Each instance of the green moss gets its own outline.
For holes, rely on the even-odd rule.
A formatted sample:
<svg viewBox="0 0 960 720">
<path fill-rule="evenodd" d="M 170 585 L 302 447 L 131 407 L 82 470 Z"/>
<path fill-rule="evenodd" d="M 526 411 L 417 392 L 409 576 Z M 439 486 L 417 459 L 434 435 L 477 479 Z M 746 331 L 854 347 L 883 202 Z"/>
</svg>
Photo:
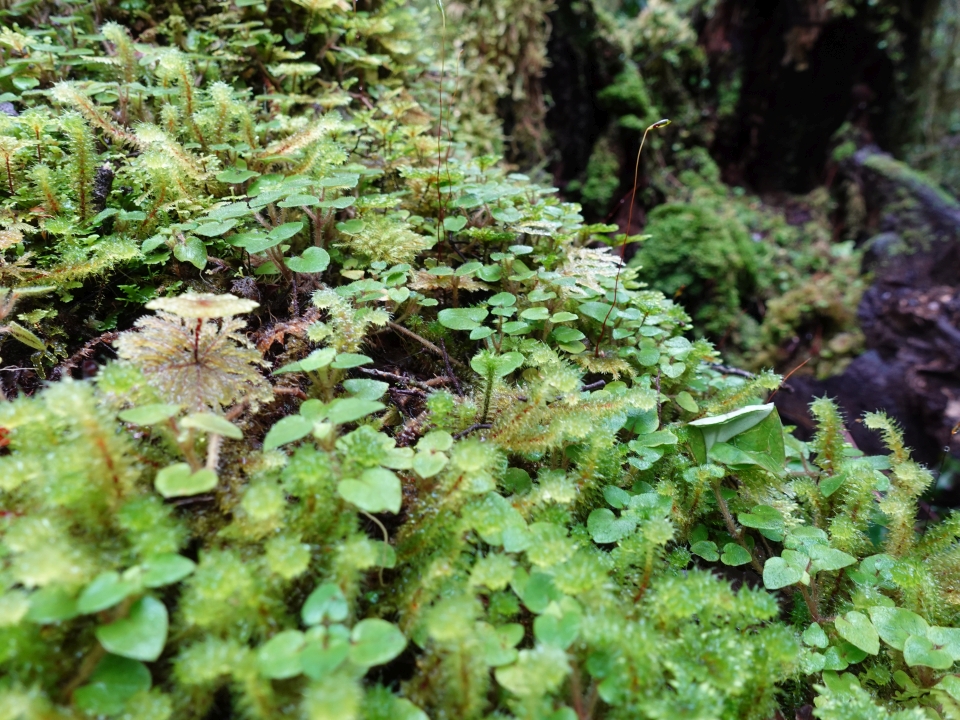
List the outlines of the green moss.
<svg viewBox="0 0 960 720">
<path fill-rule="evenodd" d="M 743 301 L 757 285 L 757 255 L 744 227 L 740 223 L 726 219 L 710 208 L 702 205 L 685 205 L 668 203 L 657 207 L 649 214 L 645 234 L 649 235 L 630 264 L 638 269 L 639 277 L 667 295 L 679 297 L 691 313 L 698 327 L 707 334 L 719 337 L 728 332 L 736 321 Z"/>
<path fill-rule="evenodd" d="M 606 137 L 601 137 L 597 142 L 590 157 L 585 174 L 585 180 L 581 183 L 570 183 L 566 189 L 570 192 L 579 192 L 580 197 L 583 204 L 598 214 L 605 213 L 619 186 L 619 177 L 620 165 L 618 157 L 612 150 Z"/>
<path fill-rule="evenodd" d="M 941 187 L 929 176 L 912 168 L 906 164 L 895 159 L 888 155 L 877 153 L 868 156 L 864 162 L 864 166 L 888 178 L 905 184 L 916 192 L 932 193 L 939 201 L 952 208 L 960 209 L 960 202 Z"/>
<path fill-rule="evenodd" d="M 831 712 L 853 701 L 873 718 L 940 702 L 952 688 L 960 520 L 916 526 L 919 498 L 933 478 L 910 458 L 897 427 L 879 415 L 866 418 L 892 451 L 889 458 L 863 458 L 846 444 L 836 407 L 817 401 L 818 434 L 810 446 L 788 436 L 769 402 L 781 379 L 769 371 L 747 380 L 715 370 L 719 353 L 696 333 L 736 337 L 744 309 L 762 306 L 787 329 L 820 312 L 856 255 L 823 231 L 824 198 L 803 200 L 812 220 L 798 228 L 742 191 L 727 189 L 705 151 L 678 152 L 651 170 L 651 189 L 670 200 L 650 213 L 643 268 L 622 268 L 607 244 L 610 225 L 585 225 L 580 207 L 483 153 L 497 126 L 476 127 L 502 94 L 473 84 L 463 105 L 439 123 L 438 82 L 446 82 L 445 111 L 455 82 L 430 53 L 441 19 L 402 1 L 296 0 L 284 4 L 194 4 L 132 40 L 126 2 L 110 8 L 119 24 L 97 28 L 94 5 L 72 5 L 76 34 L 49 25 L 35 3 L 5 9 L 29 31 L 0 30 L 1 86 L 32 111 L 0 120 L 14 190 L 0 197 L 2 278 L 0 327 L 6 364 L 73 354 L 60 381 L 0 403 L 0 715 L 6 720 L 112 718 L 261 720 L 673 718 L 767 720 L 811 701 Z M 465 40 L 470 74 L 496 58 L 495 78 L 541 46 L 540 25 L 491 48 L 487 34 L 546 6 L 497 2 L 448 9 L 486 14 Z M 638 17 L 639 35 L 661 69 L 697 63 L 692 28 L 671 3 L 649 2 Z M 71 367 L 112 340 L 88 323 L 93 285 L 118 330 L 117 352 L 92 382 L 67 379 Z M 586 194 L 600 205 L 615 173 L 612 141 L 599 143 Z M 642 113 L 642 82 L 635 73 L 610 99 Z M 906 619 L 924 653 L 901 653 L 889 616 Z M 748 564 L 763 584 L 734 586 L 727 578 Z M 689 303 L 697 324 L 678 303 L 639 282 L 642 276 Z M 65 74 L 73 84 L 23 91 Z M 799 281 L 825 272 L 823 288 Z M 110 295 L 122 271 L 122 300 Z M 118 178 L 107 188 L 105 159 Z"/>
</svg>

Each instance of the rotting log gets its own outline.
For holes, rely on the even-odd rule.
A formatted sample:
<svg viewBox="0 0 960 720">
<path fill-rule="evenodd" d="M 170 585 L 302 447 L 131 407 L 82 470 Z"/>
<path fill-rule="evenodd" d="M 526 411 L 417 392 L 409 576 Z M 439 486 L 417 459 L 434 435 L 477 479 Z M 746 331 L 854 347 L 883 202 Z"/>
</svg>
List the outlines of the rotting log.
<svg viewBox="0 0 960 720">
<path fill-rule="evenodd" d="M 803 406 L 813 397 L 825 394 L 836 397 L 846 412 L 854 438 L 865 451 L 880 451 L 879 440 L 854 421 L 866 411 L 883 409 L 903 424 L 907 441 L 922 461 L 934 467 L 939 464 L 945 447 L 960 456 L 960 437 L 950 432 L 960 420 L 960 202 L 924 176 L 872 146 L 860 149 L 842 162 L 841 173 L 858 188 L 867 220 L 867 249 L 864 268 L 873 278 L 859 305 L 858 316 L 865 337 L 866 352 L 854 360 L 841 375 L 822 381 L 806 378 L 790 379 L 796 392 L 777 396 L 785 418 L 804 427 L 810 422 Z"/>
</svg>

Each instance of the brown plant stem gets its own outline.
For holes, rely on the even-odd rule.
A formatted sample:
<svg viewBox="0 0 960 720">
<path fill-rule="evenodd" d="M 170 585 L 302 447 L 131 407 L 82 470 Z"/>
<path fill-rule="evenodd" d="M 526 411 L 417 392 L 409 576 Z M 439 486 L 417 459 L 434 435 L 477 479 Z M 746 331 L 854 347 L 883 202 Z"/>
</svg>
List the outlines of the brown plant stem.
<svg viewBox="0 0 960 720">
<path fill-rule="evenodd" d="M 632 226 L 632 216 L 638 182 L 640 158 L 646 137 L 650 130 L 659 128 L 670 124 L 670 119 L 663 119 L 652 124 L 646 128 L 643 134 L 636 158 L 634 178 L 630 204 L 628 212 L 628 221 L 623 242 L 620 249 L 620 259 L 615 280 L 614 292 L 612 304 L 605 317 L 596 343 L 594 356 L 599 358 L 600 345 L 605 335 L 607 323 L 611 314 L 616 306 L 620 275 L 624 262 L 626 247 Z"/>
<path fill-rule="evenodd" d="M 432 353 L 443 359 L 445 354 L 442 349 L 433 343 L 414 332 L 392 321 L 388 321 L 387 326 L 393 330 L 410 338 L 415 340 L 421 344 Z M 448 358 L 451 363 L 461 368 L 465 367 L 463 363 L 454 358 Z"/>
<path fill-rule="evenodd" d="M 721 493 L 720 484 L 714 486 L 714 494 L 723 517 L 726 526 L 729 533 L 735 540 L 749 555 L 751 564 L 755 571 L 762 576 L 763 572 L 762 567 L 744 540 L 742 529 L 738 528 Z"/>
</svg>

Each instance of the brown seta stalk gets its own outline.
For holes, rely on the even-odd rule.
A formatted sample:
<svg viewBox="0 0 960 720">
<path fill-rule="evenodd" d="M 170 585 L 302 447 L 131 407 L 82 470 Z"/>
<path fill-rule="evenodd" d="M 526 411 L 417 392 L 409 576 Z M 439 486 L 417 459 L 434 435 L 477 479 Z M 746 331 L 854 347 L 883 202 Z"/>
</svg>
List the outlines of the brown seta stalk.
<svg viewBox="0 0 960 720">
<path fill-rule="evenodd" d="M 437 176 L 437 191 L 439 211 L 438 228 L 438 248 L 442 248 L 444 213 L 443 201 L 440 181 L 442 166 L 442 148 L 441 144 L 443 131 L 443 84 L 445 69 L 446 19 L 442 0 L 435 0 L 441 14 L 442 30 L 440 57 L 439 100 L 439 120 L 437 142 L 438 169 Z"/>
<path fill-rule="evenodd" d="M 651 130 L 661 128 L 670 124 L 670 119 L 662 119 L 647 127 L 643 134 L 636 158 L 634 178 L 628 215 L 628 221 L 620 251 L 620 261 L 617 272 L 612 303 L 603 321 L 600 334 L 596 342 L 594 356 L 599 358 L 600 346 L 605 335 L 607 323 L 617 303 L 620 273 L 625 262 L 625 252 L 632 225 L 632 217 L 638 183 L 640 157 L 642 152 L 647 135 Z"/>
</svg>

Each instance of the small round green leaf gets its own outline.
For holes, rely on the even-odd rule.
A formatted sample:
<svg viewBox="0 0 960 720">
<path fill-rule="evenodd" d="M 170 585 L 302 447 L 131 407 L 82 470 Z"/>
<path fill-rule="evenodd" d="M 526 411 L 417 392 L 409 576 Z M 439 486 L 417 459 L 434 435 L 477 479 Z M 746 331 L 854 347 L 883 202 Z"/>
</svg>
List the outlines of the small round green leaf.
<svg viewBox="0 0 960 720">
<path fill-rule="evenodd" d="M 402 490 L 400 481 L 396 474 L 384 468 L 373 468 L 363 471 L 359 479 L 343 479 L 338 486 L 338 493 L 341 497 L 360 509 L 370 513 L 387 511 L 395 514 L 400 510 L 402 499 Z"/>
<path fill-rule="evenodd" d="M 735 543 L 728 543 L 724 545 L 723 552 L 720 559 L 723 564 L 731 566 L 738 566 L 746 564 L 751 561 L 751 556 L 743 547 Z"/>
<path fill-rule="evenodd" d="M 308 641 L 300 655 L 300 659 L 304 674 L 313 679 L 318 680 L 328 675 L 338 668 L 346 659 L 351 648 L 348 630 L 341 625 L 332 625 L 328 628 L 320 626 L 312 629 L 308 636 Z M 314 638 L 314 634 L 320 636 Z"/>
<path fill-rule="evenodd" d="M 928 638 L 914 635 L 909 635 L 905 641 L 903 651 L 904 659 L 908 666 L 912 667 L 919 666 L 925 666 L 941 670 L 949 669 L 955 662 L 949 653 L 936 647 Z"/>
<path fill-rule="evenodd" d="M 579 613 L 573 612 L 567 612 L 558 617 L 552 614 L 545 614 L 537 616 L 534 620 L 534 635 L 540 642 L 564 649 L 568 648 L 576 639 L 580 629 L 581 617 Z"/>
<path fill-rule="evenodd" d="M 382 410 L 386 407 L 382 402 L 357 398 L 339 398 L 330 404 L 327 415 L 328 419 L 335 424 L 343 424 L 353 422 L 372 413 Z"/>
<path fill-rule="evenodd" d="M 618 311 L 608 304 L 594 301 L 590 301 L 580 305 L 578 309 L 581 314 L 594 320 L 599 323 L 615 321 L 618 317 Z"/>
<path fill-rule="evenodd" d="M 398 656 L 406 646 L 407 641 L 402 632 L 395 625 L 383 620 L 374 618 L 360 621 L 351 631 L 351 646 L 349 652 L 349 658 L 354 664 L 365 668 L 386 663 Z"/>
<path fill-rule="evenodd" d="M 917 614 L 903 608 L 875 606 L 868 608 L 868 613 L 881 639 L 895 649 L 903 651 L 905 641 L 911 635 L 925 637 L 929 626 L 925 620 Z"/>
<path fill-rule="evenodd" d="M 627 536 L 636 529 L 637 521 L 634 516 L 625 516 L 617 517 L 610 509 L 600 508 L 592 511 L 588 517 L 587 526 L 589 532 L 594 541 L 601 544 L 613 543 Z"/>
<path fill-rule="evenodd" d="M 234 227 L 238 222 L 234 219 L 222 220 L 224 221 L 206 223 L 196 228 L 193 232 L 204 237 L 211 238 L 220 236 L 224 234 Z"/>
<path fill-rule="evenodd" d="M 73 695 L 74 702 L 79 709 L 91 715 L 107 716 L 120 714 L 124 709 L 126 701 L 138 693 L 149 690 L 151 683 L 151 675 L 144 663 L 114 655 L 107 655 L 100 661 L 87 684 L 77 689 Z"/>
<path fill-rule="evenodd" d="M 279 242 L 289 239 L 297 234 L 302 229 L 304 224 L 302 221 L 285 223 L 272 229 L 267 236 L 271 239 Z"/>
<path fill-rule="evenodd" d="M 467 219 L 462 216 L 452 216 L 450 217 L 446 217 L 443 222 L 443 226 L 446 231 L 457 232 L 463 229 L 467 223 Z"/>
<path fill-rule="evenodd" d="M 682 409 L 688 412 L 695 413 L 699 412 L 699 407 L 698 405 L 689 392 L 683 391 L 676 396 L 675 400 Z"/>
<path fill-rule="evenodd" d="M 469 308 L 454 308 L 442 310 L 438 313 L 438 321 L 445 327 L 455 330 L 471 330 L 478 327 L 483 320 L 487 317 L 489 313 L 485 308 L 475 307 Z"/>
<path fill-rule="evenodd" d="M 331 367 L 338 369 L 349 369 L 372 363 L 372 359 L 366 355 L 354 353 L 339 353 L 331 364 Z"/>
<path fill-rule="evenodd" d="M 344 388 L 356 398 L 364 400 L 379 400 L 386 392 L 389 388 L 389 384 L 381 381 L 363 378 L 346 379 L 342 384 Z"/>
<path fill-rule="evenodd" d="M 303 438 L 310 434 L 314 427 L 314 422 L 299 415 L 293 415 L 281 419 L 271 427 L 264 440 L 263 445 L 263 450 L 270 450 Z"/>
<path fill-rule="evenodd" d="M 91 614 L 111 607 L 117 604 L 137 590 L 137 586 L 131 582 L 123 580 L 117 572 L 109 571 L 100 574 L 88 585 L 83 590 L 77 600 L 77 610 L 82 614 Z"/>
<path fill-rule="evenodd" d="M 160 470 L 157 474 L 154 482 L 156 490 L 165 498 L 197 495 L 212 490 L 217 486 L 218 478 L 214 471 L 205 468 L 192 473 L 188 463 L 177 463 Z"/>
<path fill-rule="evenodd" d="M 708 561 L 715 562 L 720 559 L 720 555 L 716 543 L 709 541 L 702 540 L 694 543 L 690 547 L 690 552 L 695 555 L 699 556 Z"/>
<path fill-rule="evenodd" d="M 363 231 L 366 226 L 365 222 L 360 219 L 352 219 L 347 221 L 338 223 L 336 225 L 337 229 L 346 234 L 351 235 L 356 235 Z"/>
<path fill-rule="evenodd" d="M 440 430 L 434 430 L 421 437 L 416 446 L 417 451 L 437 451 L 441 452 L 449 450 L 453 446 L 454 440 L 450 433 Z"/>
<path fill-rule="evenodd" d="M 167 553 L 150 557 L 143 565 L 142 583 L 146 587 L 152 588 L 160 587 L 178 582 L 188 576 L 194 571 L 196 564 L 188 558 L 174 553 Z"/>
<path fill-rule="evenodd" d="M 305 643 L 304 633 L 296 630 L 286 630 L 275 635 L 257 650 L 257 665 L 261 676 L 271 679 L 284 679 L 294 677 L 302 673 L 302 668 L 300 655 Z"/>
<path fill-rule="evenodd" d="M 259 173 L 243 168 L 233 167 L 225 170 L 217 174 L 216 179 L 220 182 L 227 184 L 239 184 L 259 175 Z"/>
<path fill-rule="evenodd" d="M 278 207 L 286 208 L 293 207 L 309 207 L 321 205 L 318 197 L 306 194 L 296 194 L 287 197 L 286 199 L 278 203 Z"/>
<path fill-rule="evenodd" d="M 242 431 L 238 427 L 221 416 L 211 413 L 192 413 L 181 420 L 179 425 L 186 428 L 195 429 L 212 434 L 220 435 L 231 439 L 235 439 L 239 440 L 243 438 Z"/>
<path fill-rule="evenodd" d="M 185 241 L 179 242 L 174 246 L 173 255 L 179 260 L 183 262 L 189 262 L 199 269 L 203 269 L 206 265 L 207 257 L 206 247 L 200 239 L 193 236 L 187 236 Z"/>
<path fill-rule="evenodd" d="M 765 562 L 763 570 L 763 581 L 766 588 L 772 590 L 778 589 L 799 582 L 803 575 L 801 570 L 789 564 L 780 557 L 772 557 Z"/>
<path fill-rule="evenodd" d="M 295 272 L 302 273 L 319 273 L 324 271 L 329 265 L 330 261 L 330 257 L 326 250 L 318 247 L 308 247 L 300 257 L 296 257 L 286 260 L 286 265 Z"/>
<path fill-rule="evenodd" d="M 811 573 L 822 571 L 831 571 L 838 570 L 856 563 L 856 558 L 837 549 L 821 545 L 813 545 L 807 550 L 813 561 L 811 565 Z"/>
<path fill-rule="evenodd" d="M 850 611 L 835 621 L 835 628 L 840 636 L 862 651 L 872 655 L 879 654 L 879 635 L 876 629 L 867 616 L 857 611 Z"/>
<path fill-rule="evenodd" d="M 432 477 L 441 472 L 448 462 L 447 456 L 440 452 L 425 451 L 416 453 L 413 462 L 412 469 L 422 478 L 426 479 Z"/>
<path fill-rule="evenodd" d="M 808 646 L 820 648 L 825 648 L 829 645 L 829 640 L 826 634 L 818 623 L 814 622 L 805 630 L 802 636 L 803 642 Z"/>
<path fill-rule="evenodd" d="M 97 638 L 106 650 L 116 655 L 143 661 L 155 661 L 160 655 L 167 637 L 168 619 L 167 610 L 163 603 L 153 597 L 145 596 L 133 604 L 127 617 L 119 619 L 107 625 L 99 627 L 95 632 Z"/>
<path fill-rule="evenodd" d="M 488 305 L 496 307 L 508 307 L 513 305 L 516 303 L 517 299 L 514 294 L 507 292 L 502 292 L 494 295 L 487 300 Z"/>
<path fill-rule="evenodd" d="M 122 412 L 118 416 L 122 421 L 141 426 L 146 426 L 161 423 L 177 415 L 180 411 L 182 406 L 170 404 L 149 404 L 132 408 Z"/>
<path fill-rule="evenodd" d="M 538 307 L 532 307 L 522 311 L 519 316 L 525 320 L 536 321 L 540 321 L 548 319 L 550 316 L 550 312 L 548 308 L 540 306 Z"/>
<path fill-rule="evenodd" d="M 302 608 L 302 617 L 305 625 L 315 625 L 325 621 L 341 622 L 347 618 L 349 610 L 347 601 L 339 586 L 334 583 L 324 583 L 315 589 L 308 597 Z"/>
<path fill-rule="evenodd" d="M 40 624 L 47 624 L 72 619 L 79 614 L 76 599 L 60 586 L 56 585 L 48 585 L 36 591 L 30 595 L 30 606 L 26 616 L 27 620 Z"/>
<path fill-rule="evenodd" d="M 926 637 L 938 648 L 948 653 L 955 661 L 960 659 L 960 628 L 932 626 L 927 629 Z"/>
</svg>

